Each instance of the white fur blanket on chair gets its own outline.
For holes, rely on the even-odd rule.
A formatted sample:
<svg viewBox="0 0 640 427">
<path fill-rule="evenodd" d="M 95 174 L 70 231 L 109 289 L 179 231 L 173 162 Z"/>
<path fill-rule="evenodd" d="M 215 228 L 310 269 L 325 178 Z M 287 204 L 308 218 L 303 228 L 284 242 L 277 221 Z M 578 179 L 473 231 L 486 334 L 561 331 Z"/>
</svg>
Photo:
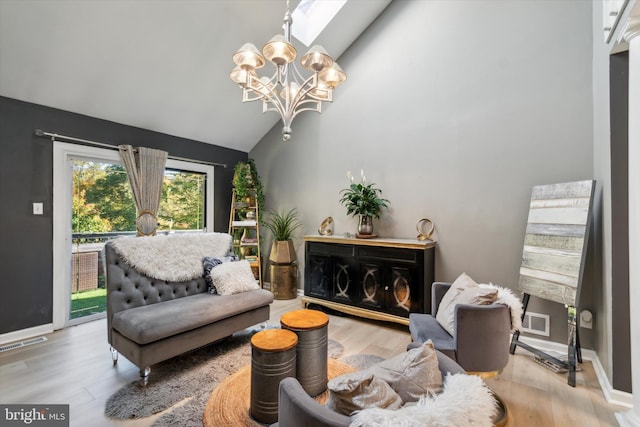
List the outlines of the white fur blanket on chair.
<svg viewBox="0 0 640 427">
<path fill-rule="evenodd" d="M 229 254 L 231 249 L 231 236 L 226 233 L 187 233 L 183 234 L 160 235 L 151 237 L 119 238 L 111 241 L 113 248 L 125 261 L 129 265 L 142 274 L 152 278 L 167 281 L 178 282 L 191 280 L 203 276 L 202 257 L 221 257 Z"/>
<path fill-rule="evenodd" d="M 498 286 L 492 283 L 488 284 L 480 284 L 481 287 L 498 289 L 498 295 L 495 303 L 508 305 L 510 309 L 511 319 L 511 332 L 522 329 L 522 324 L 523 306 L 521 300 L 515 295 L 511 289 Z"/>
<path fill-rule="evenodd" d="M 406 405 L 396 410 L 369 408 L 362 410 L 352 416 L 351 427 L 470 427 L 488 427 L 492 426 L 497 403 L 491 392 L 482 379 L 473 375 L 459 374 L 449 375 L 445 377 L 443 393 L 432 396 L 423 396 L 416 405 Z"/>
</svg>

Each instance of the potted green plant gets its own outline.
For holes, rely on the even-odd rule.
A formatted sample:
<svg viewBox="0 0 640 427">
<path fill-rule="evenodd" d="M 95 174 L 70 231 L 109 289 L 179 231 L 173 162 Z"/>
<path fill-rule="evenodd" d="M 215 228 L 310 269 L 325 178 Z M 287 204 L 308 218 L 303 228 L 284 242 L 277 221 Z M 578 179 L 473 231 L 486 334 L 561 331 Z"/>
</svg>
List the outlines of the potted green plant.
<svg viewBox="0 0 640 427">
<path fill-rule="evenodd" d="M 243 208 L 253 206 L 258 208 L 258 216 L 257 220 L 260 220 L 261 214 L 264 207 L 264 200 L 263 187 L 255 163 L 253 159 L 249 159 L 245 162 L 238 162 L 234 167 L 234 174 L 232 184 L 235 191 L 236 197 L 235 203 L 237 208 Z"/>
<path fill-rule="evenodd" d="M 294 232 L 299 229 L 302 225 L 299 219 L 297 210 L 294 208 L 286 213 L 283 211 L 278 212 L 273 210 L 269 211 L 269 218 L 263 222 L 264 226 L 270 230 L 274 239 L 269 257 L 270 263 L 270 280 L 271 288 L 275 299 L 291 299 L 297 297 L 297 275 L 296 254 L 292 239 Z"/>
<path fill-rule="evenodd" d="M 340 191 L 341 196 L 340 203 L 347 208 L 347 215 L 355 216 L 359 215 L 358 233 L 357 237 L 362 236 L 364 237 L 373 235 L 373 228 L 372 217 L 379 218 L 381 209 L 388 206 L 389 200 L 380 197 L 382 190 L 376 188 L 374 183 L 367 184 L 363 170 L 361 170 L 361 181 L 356 184 L 350 171 L 346 172 L 351 184 L 349 187 Z"/>
<path fill-rule="evenodd" d="M 297 211 L 295 208 L 286 213 L 283 211 L 278 212 L 274 210 L 270 210 L 268 219 L 263 222 L 264 226 L 270 230 L 274 238 L 269 259 L 273 262 L 279 264 L 289 264 L 296 261 L 295 251 L 293 245 L 292 238 L 295 231 L 303 225 L 299 220 Z"/>
</svg>

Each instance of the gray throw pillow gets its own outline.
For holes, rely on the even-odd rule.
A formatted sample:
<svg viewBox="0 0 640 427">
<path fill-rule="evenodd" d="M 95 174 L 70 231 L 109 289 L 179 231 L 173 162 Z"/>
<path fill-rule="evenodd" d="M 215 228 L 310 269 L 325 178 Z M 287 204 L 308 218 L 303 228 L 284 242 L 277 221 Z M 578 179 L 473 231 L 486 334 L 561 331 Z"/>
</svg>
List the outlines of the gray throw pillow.
<svg viewBox="0 0 640 427">
<path fill-rule="evenodd" d="M 375 407 L 393 410 L 400 408 L 403 402 L 400 396 L 384 381 L 375 377 L 373 373 L 369 371 L 359 371 L 334 378 L 328 382 L 328 386 L 329 394 L 326 406 L 336 412 L 348 416 L 354 412 L 367 408 L 371 408 Z"/>
<path fill-rule="evenodd" d="M 427 340 L 421 347 L 415 348 L 375 365 L 368 369 L 374 376 L 383 380 L 401 397 L 404 402 L 411 402 L 418 401 L 421 396 L 440 392 L 442 388 L 442 378 L 435 349 L 431 340 Z"/>
</svg>

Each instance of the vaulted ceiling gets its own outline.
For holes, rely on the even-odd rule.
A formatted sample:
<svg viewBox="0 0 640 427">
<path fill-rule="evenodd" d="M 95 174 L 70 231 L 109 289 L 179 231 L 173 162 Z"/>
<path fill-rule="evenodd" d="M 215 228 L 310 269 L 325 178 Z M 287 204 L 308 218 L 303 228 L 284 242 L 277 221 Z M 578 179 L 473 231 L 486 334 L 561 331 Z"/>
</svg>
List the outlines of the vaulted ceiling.
<svg viewBox="0 0 640 427">
<path fill-rule="evenodd" d="M 280 33 L 286 4 L 284 0 L 0 0 L 0 95 L 112 121 L 249 152 L 280 119 L 274 112 L 262 113 L 262 105 L 258 102 L 242 104 L 240 89 L 227 77 L 233 66 L 232 55 L 244 42 L 252 42 L 259 48 L 274 35 Z M 349 0 L 314 43 L 322 44 L 334 58 L 338 58 L 392 0 Z M 294 41 L 300 57 L 308 48 Z M 292 11 L 299 0 L 291 0 Z M 77 137 L 90 139 L 90 135 L 72 135 Z"/>
</svg>

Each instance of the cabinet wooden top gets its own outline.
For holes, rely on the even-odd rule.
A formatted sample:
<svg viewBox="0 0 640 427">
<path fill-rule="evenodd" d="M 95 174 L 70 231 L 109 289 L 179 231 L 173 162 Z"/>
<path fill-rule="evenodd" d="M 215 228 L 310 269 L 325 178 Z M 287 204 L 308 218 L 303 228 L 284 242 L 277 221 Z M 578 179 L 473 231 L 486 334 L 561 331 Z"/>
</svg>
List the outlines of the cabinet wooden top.
<svg viewBox="0 0 640 427">
<path fill-rule="evenodd" d="M 377 238 L 365 239 L 352 237 L 315 235 L 304 235 L 304 240 L 308 242 L 317 242 L 339 244 L 346 244 L 366 246 L 388 247 L 417 249 L 425 249 L 434 247 L 436 242 L 431 240 L 418 241 L 417 239 L 384 238 Z"/>
</svg>

